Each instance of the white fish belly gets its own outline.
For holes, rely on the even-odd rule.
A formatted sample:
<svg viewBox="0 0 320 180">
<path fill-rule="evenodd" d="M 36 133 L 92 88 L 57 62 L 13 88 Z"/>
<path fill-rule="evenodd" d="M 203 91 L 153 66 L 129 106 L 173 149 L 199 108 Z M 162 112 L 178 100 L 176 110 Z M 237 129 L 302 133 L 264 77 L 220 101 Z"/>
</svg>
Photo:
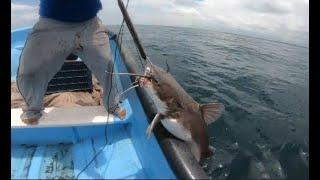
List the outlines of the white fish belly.
<svg viewBox="0 0 320 180">
<path fill-rule="evenodd" d="M 184 126 L 179 123 L 178 123 L 176 119 L 171 119 L 165 118 L 167 119 L 162 119 L 161 121 L 164 127 L 172 134 L 176 137 L 182 140 L 187 141 L 192 141 L 192 139 L 191 132 L 184 127 Z"/>
<path fill-rule="evenodd" d="M 155 92 L 152 87 L 150 88 L 146 88 L 146 91 L 153 101 L 156 107 L 157 111 L 158 112 L 162 114 L 166 114 L 167 110 L 167 105 L 163 102 L 157 97 Z"/>
</svg>

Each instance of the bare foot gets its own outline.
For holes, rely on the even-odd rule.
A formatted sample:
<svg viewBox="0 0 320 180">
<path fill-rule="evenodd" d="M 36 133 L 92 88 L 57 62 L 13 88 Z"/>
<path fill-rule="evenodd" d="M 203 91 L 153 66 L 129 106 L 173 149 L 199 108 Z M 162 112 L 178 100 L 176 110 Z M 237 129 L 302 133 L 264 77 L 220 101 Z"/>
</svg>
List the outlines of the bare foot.
<svg viewBox="0 0 320 180">
<path fill-rule="evenodd" d="M 37 125 L 38 123 L 38 119 L 22 119 L 23 122 L 28 125 Z"/>
<path fill-rule="evenodd" d="M 126 110 L 125 109 L 117 108 L 115 111 L 116 115 L 122 120 L 125 119 L 126 115 Z"/>
</svg>

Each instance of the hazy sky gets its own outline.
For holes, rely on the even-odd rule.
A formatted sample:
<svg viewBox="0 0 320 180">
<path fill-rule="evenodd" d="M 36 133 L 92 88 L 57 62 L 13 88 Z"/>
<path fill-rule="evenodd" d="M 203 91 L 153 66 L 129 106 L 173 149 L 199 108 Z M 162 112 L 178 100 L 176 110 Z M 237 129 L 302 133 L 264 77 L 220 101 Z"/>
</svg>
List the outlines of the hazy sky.
<svg viewBox="0 0 320 180">
<path fill-rule="evenodd" d="M 160 25 L 179 26 L 198 28 L 203 28 L 246 35 L 287 42 L 301 45 L 308 46 L 309 42 L 309 0 L 130 0 L 128 11 L 132 18 L 134 24 Z M 12 29 L 33 25 L 36 21 L 38 17 L 38 8 L 39 0 L 11 0 L 11 21 Z M 122 17 L 117 4 L 117 0 L 101 0 L 103 6 L 103 10 L 99 12 L 99 16 L 105 24 L 120 24 Z"/>
</svg>

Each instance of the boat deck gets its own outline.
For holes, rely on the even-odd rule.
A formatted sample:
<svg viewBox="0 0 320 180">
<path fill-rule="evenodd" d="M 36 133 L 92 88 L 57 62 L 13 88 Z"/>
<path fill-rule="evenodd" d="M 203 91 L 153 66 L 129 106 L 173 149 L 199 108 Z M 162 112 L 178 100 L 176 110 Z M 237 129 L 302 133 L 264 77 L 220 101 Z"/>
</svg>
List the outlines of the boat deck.
<svg viewBox="0 0 320 180">
<path fill-rule="evenodd" d="M 28 126 L 21 121 L 20 116 L 22 112 L 21 108 L 15 109 L 11 109 L 11 124 L 15 132 L 12 137 L 13 141 L 11 149 L 11 171 L 12 179 L 74 179 L 87 165 L 100 150 L 94 161 L 80 174 L 78 178 L 85 179 L 103 179 L 106 177 L 113 179 L 138 178 L 147 178 L 142 168 L 142 166 L 132 141 L 129 124 L 132 118 L 132 114 L 129 102 L 125 100 L 122 106 L 127 109 L 126 119 L 122 120 L 112 115 L 109 116 L 108 123 L 106 128 L 107 113 L 102 106 L 90 106 L 63 108 L 53 107 L 44 109 L 45 114 L 41 118 L 38 125 Z M 23 138 L 24 134 L 28 134 L 29 137 Z M 108 144 L 104 146 L 107 138 Z M 45 136 L 40 136 L 45 133 Z"/>
<path fill-rule="evenodd" d="M 125 119 L 120 119 L 116 117 L 110 116 L 107 123 L 106 110 L 102 107 L 84 107 L 68 108 L 64 107 L 56 108 L 46 108 L 43 115 L 40 119 L 38 125 L 26 125 L 20 120 L 21 109 L 11 109 L 11 179 L 74 179 L 86 166 L 105 144 L 105 140 L 107 139 L 108 144 L 89 166 L 80 174 L 79 179 L 124 179 L 128 178 L 133 179 L 175 179 L 176 177 L 168 163 L 154 135 L 148 140 L 145 133 L 148 126 L 148 119 L 144 111 L 139 98 L 134 90 L 126 93 L 122 100 L 122 107 L 127 110 Z M 24 28 L 12 32 L 11 41 L 11 75 L 12 81 L 15 81 L 15 75 L 17 71 L 20 54 L 31 28 Z M 115 72 L 127 72 L 127 70 L 116 42 L 112 37 L 109 41 L 115 64 Z M 119 87 L 119 92 L 129 88 L 132 82 L 128 76 L 117 76 L 116 80 Z M 109 36 L 114 37 L 110 32 Z"/>
<path fill-rule="evenodd" d="M 103 136 L 94 138 L 90 138 L 75 144 L 70 143 L 68 144 L 41 145 L 40 146 L 20 145 L 11 148 L 11 179 L 74 179 L 93 157 L 105 144 L 105 137 Z M 147 178 L 144 172 L 130 137 L 125 128 L 120 126 L 121 129 L 108 133 L 108 144 L 85 171 L 80 174 L 79 178 L 88 179 L 102 179 L 106 177 L 113 179 L 142 179 Z"/>
</svg>

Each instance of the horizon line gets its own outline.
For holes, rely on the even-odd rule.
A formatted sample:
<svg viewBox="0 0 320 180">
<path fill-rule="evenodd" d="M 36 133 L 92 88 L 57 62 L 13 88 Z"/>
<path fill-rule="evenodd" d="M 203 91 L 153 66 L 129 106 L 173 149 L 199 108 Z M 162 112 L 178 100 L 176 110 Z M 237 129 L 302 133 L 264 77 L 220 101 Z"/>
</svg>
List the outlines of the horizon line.
<svg viewBox="0 0 320 180">
<path fill-rule="evenodd" d="M 142 26 L 158 26 L 171 27 L 186 28 L 197 29 L 204 30 L 208 30 L 223 33 L 229 34 L 242 36 L 246 37 L 259 39 L 268 41 L 275 42 L 279 43 L 286 44 L 303 48 L 305 48 L 309 49 L 309 46 L 305 46 L 300 44 L 298 44 L 291 42 L 287 42 L 279 40 L 269 39 L 252 35 L 248 35 L 240 34 L 232 32 L 223 31 L 219 30 L 201 27 L 197 27 L 181 26 L 163 25 L 145 24 L 135 24 L 133 25 Z M 105 24 L 108 25 L 115 26 L 119 26 L 122 24 Z"/>
</svg>

